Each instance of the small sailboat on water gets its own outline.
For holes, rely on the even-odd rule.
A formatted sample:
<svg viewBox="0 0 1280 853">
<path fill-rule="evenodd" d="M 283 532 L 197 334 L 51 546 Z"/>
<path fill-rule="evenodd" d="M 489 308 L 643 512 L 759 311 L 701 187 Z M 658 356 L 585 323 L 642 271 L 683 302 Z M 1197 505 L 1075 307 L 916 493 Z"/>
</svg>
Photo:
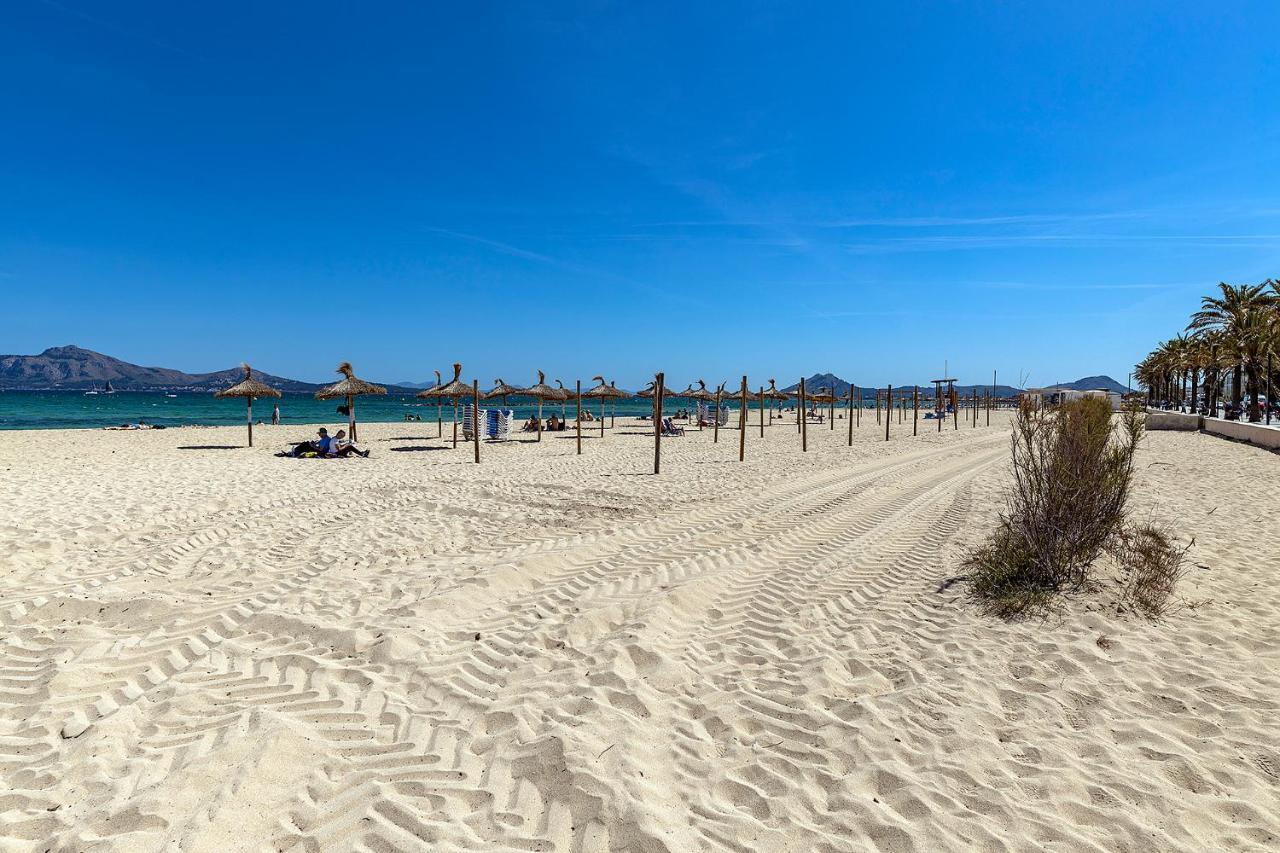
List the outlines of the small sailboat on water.
<svg viewBox="0 0 1280 853">
<path fill-rule="evenodd" d="M 92 389 L 85 392 L 84 393 L 85 396 L 99 395 L 100 393 L 95 382 L 93 385 Z"/>
<path fill-rule="evenodd" d="M 105 388 L 102 393 L 105 394 L 112 394 L 116 393 L 109 379 L 105 384 Z"/>
</svg>

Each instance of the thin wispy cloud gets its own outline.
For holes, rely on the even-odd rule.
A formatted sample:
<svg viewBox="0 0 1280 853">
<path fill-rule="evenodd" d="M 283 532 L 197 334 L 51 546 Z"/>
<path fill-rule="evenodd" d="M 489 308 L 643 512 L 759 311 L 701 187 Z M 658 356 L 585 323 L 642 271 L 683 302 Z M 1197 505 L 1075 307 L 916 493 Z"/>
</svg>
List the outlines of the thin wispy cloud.
<svg viewBox="0 0 1280 853">
<path fill-rule="evenodd" d="M 939 235 L 927 237 L 886 237 L 843 244 L 844 250 L 859 254 L 917 252 L 1035 247 L 1048 248 L 1081 248 L 1125 245 L 1182 243 L 1207 247 L 1265 247 L 1280 244 L 1280 234 L 1217 234 L 1167 235 L 1139 234 L 1126 235 L 1108 234 L 1030 234 L 1026 235 Z"/>
<path fill-rule="evenodd" d="M 557 266 L 570 266 L 564 262 L 544 254 L 528 250 L 506 243 L 477 235 L 438 227 L 424 226 L 424 230 L 449 237 L 489 248 L 505 255 Z"/>
</svg>

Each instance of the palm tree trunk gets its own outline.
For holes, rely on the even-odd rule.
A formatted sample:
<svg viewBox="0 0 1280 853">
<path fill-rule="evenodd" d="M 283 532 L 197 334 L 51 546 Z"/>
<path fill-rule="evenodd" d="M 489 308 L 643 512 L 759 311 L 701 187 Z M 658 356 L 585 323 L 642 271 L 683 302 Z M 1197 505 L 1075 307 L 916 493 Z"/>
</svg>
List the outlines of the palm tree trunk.
<svg viewBox="0 0 1280 853">
<path fill-rule="evenodd" d="M 1232 404 L 1234 409 L 1239 412 L 1241 406 L 1242 392 L 1241 384 L 1242 376 L 1242 364 L 1236 363 L 1233 368 L 1232 379 Z"/>
<path fill-rule="evenodd" d="M 1247 366 L 1247 380 L 1250 399 L 1248 418 L 1250 422 L 1255 423 L 1261 421 L 1261 412 L 1259 402 L 1260 389 L 1258 379 L 1257 365 L 1251 362 Z"/>
</svg>

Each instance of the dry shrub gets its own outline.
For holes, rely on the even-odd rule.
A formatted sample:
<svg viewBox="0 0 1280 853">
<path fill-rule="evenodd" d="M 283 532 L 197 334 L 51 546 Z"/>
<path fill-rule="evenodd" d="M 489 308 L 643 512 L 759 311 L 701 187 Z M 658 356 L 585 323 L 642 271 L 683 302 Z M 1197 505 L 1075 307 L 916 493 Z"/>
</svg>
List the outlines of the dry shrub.
<svg viewBox="0 0 1280 853">
<path fill-rule="evenodd" d="M 1147 524 L 1134 527 L 1126 527 L 1119 531 L 1107 548 L 1126 573 L 1121 594 L 1121 604 L 1150 618 L 1158 618 L 1168 612 L 1171 598 L 1178 582 L 1187 572 L 1185 559 L 1191 544 L 1179 548 L 1170 531 Z"/>
<path fill-rule="evenodd" d="M 1143 428 L 1138 410 L 1128 408 L 1115 426 L 1108 401 L 1094 397 L 1068 401 L 1055 408 L 1045 408 L 1030 396 L 1021 401 L 1013 428 L 1012 447 L 1013 489 L 995 532 L 966 558 L 974 593 L 992 612 L 1008 617 L 1045 605 L 1056 592 L 1085 584 L 1091 564 L 1123 527 L 1132 481 L 1134 456 Z"/>
</svg>

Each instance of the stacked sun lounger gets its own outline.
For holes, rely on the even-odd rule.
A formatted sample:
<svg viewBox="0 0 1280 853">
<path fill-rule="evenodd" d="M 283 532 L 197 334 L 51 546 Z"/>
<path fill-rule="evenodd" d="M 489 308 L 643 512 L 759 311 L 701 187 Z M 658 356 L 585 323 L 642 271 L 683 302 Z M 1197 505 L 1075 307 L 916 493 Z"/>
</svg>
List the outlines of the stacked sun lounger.
<svg viewBox="0 0 1280 853">
<path fill-rule="evenodd" d="M 510 436 L 510 429 L 514 414 L 512 410 L 489 409 L 483 411 L 486 417 L 486 428 L 485 437 L 492 440 L 508 440 Z"/>
</svg>

